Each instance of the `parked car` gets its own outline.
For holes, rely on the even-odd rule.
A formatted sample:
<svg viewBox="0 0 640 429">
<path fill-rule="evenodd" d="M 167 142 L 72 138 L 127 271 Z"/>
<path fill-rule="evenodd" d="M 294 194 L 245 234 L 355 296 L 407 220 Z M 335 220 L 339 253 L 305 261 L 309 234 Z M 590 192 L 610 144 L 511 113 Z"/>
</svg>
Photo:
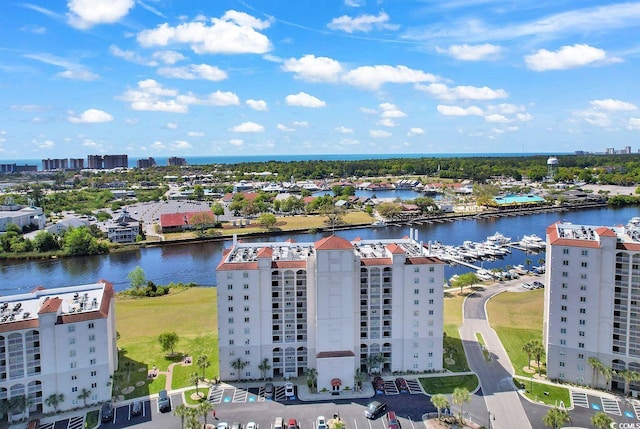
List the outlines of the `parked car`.
<svg viewBox="0 0 640 429">
<path fill-rule="evenodd" d="M 231 429 L 243 429 L 242 426 L 243 425 L 239 422 L 233 422 L 231 426 Z"/>
<path fill-rule="evenodd" d="M 373 381 L 374 388 L 377 392 L 378 391 L 384 392 L 385 388 L 384 387 L 384 381 L 382 377 L 378 376 L 376 376 Z"/>
<path fill-rule="evenodd" d="M 401 426 L 399 421 L 396 416 L 394 411 L 388 411 L 386 417 L 387 429 L 401 429 Z"/>
<path fill-rule="evenodd" d="M 535 288 L 529 283 L 524 283 L 523 282 L 522 287 L 529 290 L 531 290 Z"/>
<path fill-rule="evenodd" d="M 274 387 L 273 383 L 269 382 L 267 382 L 264 387 L 264 395 L 266 399 L 272 399 L 274 394 Z"/>
<path fill-rule="evenodd" d="M 167 391 L 163 389 L 159 392 L 158 397 L 158 408 L 160 412 L 167 412 L 171 410 L 171 404 Z"/>
<path fill-rule="evenodd" d="M 258 429 L 258 424 L 254 422 L 249 422 L 245 425 L 245 429 Z"/>
<path fill-rule="evenodd" d="M 295 396 L 294 386 L 293 383 L 287 382 L 285 385 L 285 395 L 287 398 L 291 398 Z"/>
<path fill-rule="evenodd" d="M 542 282 L 538 281 L 534 281 L 533 284 L 534 287 L 537 288 L 544 288 L 544 284 Z"/>
<path fill-rule="evenodd" d="M 40 420 L 36 418 L 37 419 L 32 419 L 29 423 L 27 427 L 27 429 L 39 429 L 40 425 Z"/>
<path fill-rule="evenodd" d="M 387 406 L 386 403 L 378 401 L 373 401 L 369 403 L 364 411 L 364 416 L 370 419 L 374 419 L 381 413 L 385 411 Z"/>
<path fill-rule="evenodd" d="M 227 422 L 220 422 L 216 424 L 216 429 L 229 429 L 229 426 Z"/>
<path fill-rule="evenodd" d="M 328 429 L 326 422 L 326 420 L 324 416 L 318 416 L 316 420 L 316 429 Z"/>
<path fill-rule="evenodd" d="M 288 420 L 287 429 L 299 429 L 298 423 L 296 419 L 290 419 Z"/>
<path fill-rule="evenodd" d="M 137 416 L 142 414 L 142 402 L 138 400 L 137 400 L 132 403 L 131 404 L 131 415 L 133 416 Z"/>
<path fill-rule="evenodd" d="M 104 422 L 110 421 L 113 417 L 113 408 L 111 403 L 107 402 L 102 405 L 101 412 L 101 420 Z"/>
<path fill-rule="evenodd" d="M 405 379 L 401 377 L 399 377 L 395 379 L 395 383 L 397 388 L 400 392 L 408 392 L 408 387 L 407 383 Z"/>
</svg>

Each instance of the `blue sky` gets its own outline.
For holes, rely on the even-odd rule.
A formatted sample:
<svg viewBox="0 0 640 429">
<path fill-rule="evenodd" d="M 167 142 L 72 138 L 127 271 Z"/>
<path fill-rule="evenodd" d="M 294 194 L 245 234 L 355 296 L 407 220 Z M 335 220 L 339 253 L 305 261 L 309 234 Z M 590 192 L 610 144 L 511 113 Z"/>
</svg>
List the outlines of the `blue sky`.
<svg viewBox="0 0 640 429">
<path fill-rule="evenodd" d="M 247 0 L 112 0 L 24 1 L 2 0 L 0 8 L 0 159 L 84 157 L 89 154 L 128 154 L 132 156 L 169 156 L 430 153 L 558 153 L 579 150 L 602 152 L 605 148 L 631 146 L 635 153 L 640 147 L 640 2 L 552 0 L 323 0 L 319 1 Z"/>
</svg>

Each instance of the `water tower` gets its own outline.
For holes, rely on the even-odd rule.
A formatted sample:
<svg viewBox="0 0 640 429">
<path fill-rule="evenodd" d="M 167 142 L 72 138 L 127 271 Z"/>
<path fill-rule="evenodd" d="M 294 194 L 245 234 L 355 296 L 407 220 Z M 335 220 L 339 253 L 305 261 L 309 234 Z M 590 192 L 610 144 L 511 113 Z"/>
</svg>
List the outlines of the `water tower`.
<svg viewBox="0 0 640 429">
<path fill-rule="evenodd" d="M 557 158 L 555 157 L 549 157 L 547 161 L 547 179 L 549 180 L 553 180 L 553 179 L 558 172 L 558 165 L 559 163 Z"/>
</svg>

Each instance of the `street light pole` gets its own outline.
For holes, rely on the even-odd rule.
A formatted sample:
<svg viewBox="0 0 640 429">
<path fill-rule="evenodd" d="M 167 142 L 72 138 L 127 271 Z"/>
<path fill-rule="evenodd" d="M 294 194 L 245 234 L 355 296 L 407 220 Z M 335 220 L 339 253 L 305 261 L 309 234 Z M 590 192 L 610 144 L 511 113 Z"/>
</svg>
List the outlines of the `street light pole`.
<svg viewBox="0 0 640 429">
<path fill-rule="evenodd" d="M 491 422 L 493 417 L 494 422 L 495 420 L 495 414 L 490 411 L 488 411 L 488 429 L 491 429 L 492 427 Z"/>
</svg>

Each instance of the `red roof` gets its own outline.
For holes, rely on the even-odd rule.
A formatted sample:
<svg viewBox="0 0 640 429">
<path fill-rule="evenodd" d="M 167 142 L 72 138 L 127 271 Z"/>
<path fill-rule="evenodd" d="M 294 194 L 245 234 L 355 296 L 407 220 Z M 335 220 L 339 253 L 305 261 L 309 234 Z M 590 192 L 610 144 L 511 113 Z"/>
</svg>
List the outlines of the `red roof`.
<svg viewBox="0 0 640 429">
<path fill-rule="evenodd" d="M 389 252 L 393 254 L 404 254 L 405 252 L 400 246 L 395 243 L 390 243 L 392 244 L 388 244 L 386 247 Z"/>
<path fill-rule="evenodd" d="M 191 224 L 191 218 L 197 214 L 207 220 L 213 223 L 215 220 L 214 215 L 211 211 L 207 210 L 208 211 L 189 212 L 185 212 L 166 214 L 162 214 L 160 217 L 160 225 L 164 228 L 181 226 Z"/>
<path fill-rule="evenodd" d="M 273 249 L 268 247 L 262 247 L 257 253 L 257 258 L 271 258 L 273 254 Z"/>
<path fill-rule="evenodd" d="M 362 259 L 361 260 L 361 265 L 365 266 L 374 265 L 391 265 L 393 261 L 389 258 L 364 258 Z"/>
<path fill-rule="evenodd" d="M 316 242 L 315 245 L 316 250 L 342 250 L 353 249 L 353 245 L 347 240 L 337 236 L 332 235 Z"/>
</svg>

